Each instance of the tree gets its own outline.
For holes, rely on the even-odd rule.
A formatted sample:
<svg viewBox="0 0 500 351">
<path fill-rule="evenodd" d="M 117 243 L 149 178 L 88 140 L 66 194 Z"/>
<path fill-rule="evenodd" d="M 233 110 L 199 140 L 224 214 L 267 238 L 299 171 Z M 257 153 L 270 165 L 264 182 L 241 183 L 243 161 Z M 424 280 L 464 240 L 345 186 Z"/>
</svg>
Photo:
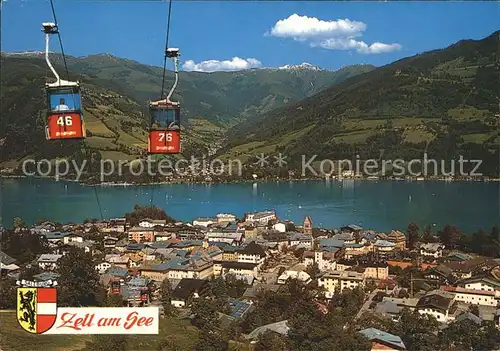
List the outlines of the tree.
<svg viewBox="0 0 500 351">
<path fill-rule="evenodd" d="M 17 302 L 16 288 L 11 280 L 4 278 L 0 277 L 0 309 L 12 309 L 16 308 Z"/>
<path fill-rule="evenodd" d="M 456 227 L 448 225 L 438 232 L 438 238 L 439 236 L 441 242 L 447 247 L 452 248 L 456 248 L 461 238 L 461 234 L 460 230 Z"/>
<path fill-rule="evenodd" d="M 410 266 L 403 269 L 400 274 L 396 276 L 396 280 L 402 288 L 410 288 L 411 282 L 411 278 L 423 278 L 423 273 L 421 270 L 414 266 Z M 414 284 L 416 285 L 422 282 L 418 281 Z M 415 286 L 416 289 L 419 286 Z"/>
<path fill-rule="evenodd" d="M 80 249 L 73 249 L 61 258 L 58 263 L 58 272 L 60 276 L 58 280 L 58 302 L 59 306 L 69 306 L 73 307 L 88 306 L 99 306 L 101 303 L 101 287 L 99 281 L 99 276 L 95 269 L 95 265 L 90 253 L 86 253 Z"/>
<path fill-rule="evenodd" d="M 408 226 L 407 235 L 408 233 L 408 245 L 409 249 L 413 249 L 416 243 L 419 239 L 420 234 L 420 230 L 419 226 L 415 223 L 411 222 Z"/>
<path fill-rule="evenodd" d="M 158 344 L 157 351 L 183 351 L 181 347 L 178 345 L 177 345 L 176 341 L 170 338 L 165 338 Z"/>
<path fill-rule="evenodd" d="M 364 290 L 366 293 L 370 293 L 376 289 L 377 288 L 377 284 L 376 282 L 372 277 L 371 279 L 367 279 L 366 282 L 364 289 Z"/>
<path fill-rule="evenodd" d="M 469 311 L 473 314 L 479 317 L 480 316 L 479 309 L 478 305 L 470 305 L 469 307 Z"/>
<path fill-rule="evenodd" d="M 287 323 L 290 328 L 288 335 L 293 350 L 353 350 L 370 350 L 370 343 L 361 335 L 355 330 L 351 328 L 344 328 L 346 320 L 342 317 L 342 307 L 339 314 L 332 311 L 326 314 L 321 313 L 313 301 L 309 299 L 309 302 L 299 306 L 295 314 L 291 316 Z"/>
<path fill-rule="evenodd" d="M 244 280 L 238 279 L 237 279 L 235 275 L 231 274 L 227 274 L 225 277 L 225 283 L 227 291 L 227 295 L 230 297 L 235 298 L 240 298 L 244 293 L 249 286 L 248 286 Z"/>
<path fill-rule="evenodd" d="M 439 324 L 435 318 L 427 315 L 422 315 L 415 311 L 412 312 L 405 308 L 402 312 L 400 321 L 394 324 L 392 329 L 387 331 L 395 335 L 400 335 L 408 350 L 426 350 L 431 351 L 436 350 L 436 344 L 438 343 L 438 339 L 434 333 L 438 328 Z"/>
<path fill-rule="evenodd" d="M 166 316 L 171 316 L 175 315 L 175 308 L 171 303 L 172 289 L 170 281 L 168 279 L 164 279 L 161 285 L 160 290 L 160 301 L 162 305 L 163 309 L 163 315 Z"/>
<path fill-rule="evenodd" d="M 429 226 L 427 226 L 424 230 L 423 236 L 422 238 L 423 242 L 428 243 L 434 242 L 434 238 L 431 227 Z"/>
<path fill-rule="evenodd" d="M 444 350 L 497 350 L 500 346 L 500 332 L 495 326 L 494 322 L 488 321 L 484 321 L 479 325 L 469 319 L 465 319 L 460 321 L 456 321 L 452 323 L 446 328 L 439 333 L 439 349 Z"/>
<path fill-rule="evenodd" d="M 94 335 L 91 340 L 87 342 L 85 350 L 90 351 L 123 351 L 127 350 L 127 345 L 128 343 L 125 335 Z"/>
<path fill-rule="evenodd" d="M 18 261 L 17 264 L 20 265 L 30 262 L 35 259 L 37 255 L 48 252 L 48 243 L 45 237 L 39 235 L 33 234 L 30 231 L 22 230 L 17 233 L 13 231 L 5 231 L 0 237 L 0 246 L 5 253 Z"/>
<path fill-rule="evenodd" d="M 217 278 L 210 281 L 208 287 L 205 297 L 210 299 L 213 303 L 213 305 L 218 312 L 229 314 L 228 289 L 225 278 L 221 276 Z"/>
<path fill-rule="evenodd" d="M 14 229 L 18 228 L 22 228 L 26 227 L 26 225 L 24 221 L 19 217 L 14 217 L 13 220 L 13 227 Z"/>
<path fill-rule="evenodd" d="M 494 322 L 490 321 L 483 321 L 480 328 L 476 329 L 477 330 L 476 339 L 477 342 L 475 346 L 475 350 L 498 350 L 500 347 L 500 331 L 496 327 Z"/>
<path fill-rule="evenodd" d="M 287 346 L 288 341 L 286 337 L 280 334 L 268 330 L 260 335 L 258 341 L 255 345 L 255 351 L 280 351 L 290 349 Z"/>
<path fill-rule="evenodd" d="M 351 321 L 356 315 L 359 310 L 359 308 L 363 303 L 364 297 L 365 295 L 363 289 L 359 288 L 353 289 L 345 289 L 341 292 L 333 295 L 330 301 L 329 310 L 340 309 L 340 313 L 347 321 Z"/>
<path fill-rule="evenodd" d="M 194 350 L 199 351 L 221 351 L 228 350 L 228 340 L 225 340 L 221 334 L 218 331 L 212 330 L 206 326 L 201 329 L 199 336 L 199 342 L 194 346 Z"/>
<path fill-rule="evenodd" d="M 209 350 L 215 351 L 228 349 L 228 339 L 223 336 L 220 331 L 220 324 L 218 312 L 218 307 L 216 301 L 201 297 L 197 299 L 193 302 L 191 311 L 194 316 L 192 320 L 193 325 L 194 325 L 200 329 L 199 340 L 193 349 L 202 351 Z"/>
<path fill-rule="evenodd" d="M 125 217 L 129 223 L 133 226 L 138 225 L 139 221 L 145 218 L 149 218 L 155 220 L 165 220 L 170 223 L 174 222 L 173 218 L 167 215 L 163 209 L 153 206 L 146 206 L 134 205 L 134 211 L 130 213 L 125 213 Z"/>
<path fill-rule="evenodd" d="M 310 275 L 311 279 L 315 280 L 316 277 L 320 272 L 319 268 L 317 263 L 315 262 L 314 264 L 307 266 L 305 272 Z"/>
<path fill-rule="evenodd" d="M 127 301 L 125 301 L 122 295 L 118 294 L 106 294 L 103 303 L 104 306 L 109 307 L 122 307 L 126 306 Z"/>
<path fill-rule="evenodd" d="M 194 316 L 192 320 L 193 325 L 194 325 L 200 329 L 206 328 L 209 330 L 214 330 L 219 327 L 219 323 L 217 309 L 212 301 L 203 298 L 199 298 L 194 300 L 191 311 Z"/>
<path fill-rule="evenodd" d="M 494 226 L 491 231 L 490 234 L 490 236 L 491 240 L 496 241 L 500 241 L 500 231 L 498 227 L 499 226 Z"/>
<path fill-rule="evenodd" d="M 35 275 L 40 274 L 42 271 L 38 265 L 28 265 L 22 268 L 21 269 L 19 279 L 23 279 L 26 280 L 31 281 Z"/>
</svg>

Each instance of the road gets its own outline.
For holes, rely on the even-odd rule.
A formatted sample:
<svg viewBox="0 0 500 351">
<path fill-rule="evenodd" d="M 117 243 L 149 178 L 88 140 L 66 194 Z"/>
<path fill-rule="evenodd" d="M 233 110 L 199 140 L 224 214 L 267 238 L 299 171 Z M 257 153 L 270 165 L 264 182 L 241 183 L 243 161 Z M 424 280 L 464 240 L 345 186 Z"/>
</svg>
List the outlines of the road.
<svg viewBox="0 0 500 351">
<path fill-rule="evenodd" d="M 374 297 L 375 297 L 377 293 L 382 291 L 384 290 L 376 289 L 368 296 L 363 305 L 356 316 L 355 319 L 356 320 L 366 311 L 368 310 L 371 304 Z"/>
</svg>

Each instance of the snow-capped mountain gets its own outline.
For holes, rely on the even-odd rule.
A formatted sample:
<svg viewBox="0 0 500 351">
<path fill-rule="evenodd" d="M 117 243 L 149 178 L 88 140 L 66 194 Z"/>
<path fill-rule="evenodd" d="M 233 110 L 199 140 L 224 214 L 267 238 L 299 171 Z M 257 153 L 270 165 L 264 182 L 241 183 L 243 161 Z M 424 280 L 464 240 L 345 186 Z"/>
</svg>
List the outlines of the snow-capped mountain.
<svg viewBox="0 0 500 351">
<path fill-rule="evenodd" d="M 278 69 L 283 70 L 307 70 L 320 71 L 325 70 L 320 67 L 316 66 L 315 66 L 309 63 L 305 62 L 297 65 L 286 65 L 278 67 Z"/>
<path fill-rule="evenodd" d="M 2 52 L 2 55 L 7 56 L 21 56 L 34 57 L 42 55 L 46 55 L 44 51 L 26 51 L 24 52 Z M 52 55 L 52 52 L 48 52 L 51 53 Z"/>
</svg>

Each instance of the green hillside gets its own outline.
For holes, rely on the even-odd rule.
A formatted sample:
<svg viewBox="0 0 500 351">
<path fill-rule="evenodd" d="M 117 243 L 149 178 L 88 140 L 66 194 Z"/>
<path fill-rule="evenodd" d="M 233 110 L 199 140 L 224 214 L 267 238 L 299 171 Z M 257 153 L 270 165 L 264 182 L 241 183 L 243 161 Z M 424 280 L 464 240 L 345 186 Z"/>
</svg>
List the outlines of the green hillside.
<svg viewBox="0 0 500 351">
<path fill-rule="evenodd" d="M 226 128 L 238 122 L 311 95 L 331 85 L 342 81 L 356 74 L 370 71 L 374 66 L 363 65 L 346 68 L 337 72 L 307 69 L 286 70 L 272 69 L 206 73 L 194 72 L 181 72 L 176 98 L 182 102 L 183 125 L 183 148 L 185 156 L 195 152 L 207 152 L 224 145 Z M 161 68 L 141 64 L 137 62 L 102 54 L 82 58 L 68 57 L 67 61 L 71 79 L 82 81 L 82 96 L 85 116 L 89 136 L 86 141 L 87 148 L 99 151 L 101 157 L 115 159 L 134 159 L 143 154 L 147 146 L 146 132 L 148 121 L 147 100 L 159 98 L 162 73 Z M 58 142 L 48 142 L 44 140 L 43 128 L 45 108 L 44 83 L 51 75 L 42 54 L 2 54 L 2 79 L 1 100 L 2 126 L 0 133 L 1 160 L 4 167 L 13 167 L 28 155 L 42 158 L 83 154 L 83 143 L 74 141 Z M 60 74 L 64 73 L 61 55 L 52 55 L 52 60 Z M 170 88 L 173 76 L 170 72 L 167 76 L 166 89 Z"/>
<path fill-rule="evenodd" d="M 406 58 L 349 79 L 301 101 L 272 111 L 233 127 L 229 133 L 229 146 L 221 152 L 227 156 L 240 154 L 253 155 L 261 153 L 275 154 L 281 151 L 290 157 L 303 154 L 342 159 L 358 155 L 362 158 L 379 157 L 382 149 L 386 157 L 421 157 L 425 150 L 436 157 L 449 158 L 460 155 L 480 157 L 488 163 L 492 174 L 497 174 L 499 142 L 498 124 L 498 94 L 500 90 L 498 49 L 500 31 L 482 40 L 463 40 L 445 49 L 432 51 Z"/>
<path fill-rule="evenodd" d="M 357 74 L 367 72 L 375 68 L 371 65 L 355 65 L 336 71 L 312 69 L 256 69 L 232 72 L 180 72 L 179 80 L 174 99 L 180 101 L 183 107 L 183 116 L 188 119 L 193 118 L 200 118 L 224 125 L 233 124 L 247 117 L 262 113 L 312 95 L 330 86 Z M 76 77 L 83 76 L 89 82 L 131 97 L 144 104 L 149 100 L 158 99 L 161 90 L 162 68 L 142 64 L 132 60 L 118 58 L 108 54 L 98 54 L 81 58 L 67 57 L 68 68 Z M 172 72 L 166 74 L 165 93 L 172 87 L 174 77 Z M 28 58 L 31 60 L 40 60 L 45 62 L 42 55 Z M 55 60 L 62 62 L 60 57 L 53 55 Z"/>
<path fill-rule="evenodd" d="M 310 96 L 330 86 L 357 74 L 371 71 L 374 67 L 370 65 L 357 65 L 335 72 L 324 70 L 301 69 L 291 70 L 269 69 L 256 69 L 233 72 L 215 72 L 211 73 L 195 72 L 180 72 L 178 86 L 174 98 L 182 103 L 184 116 L 188 118 L 202 118 L 221 125 L 234 124 L 244 119 Z M 106 54 L 89 56 L 83 59 L 72 58 L 68 61 L 70 70 L 96 77 L 102 86 L 120 91 L 141 101 L 153 100 L 158 98 L 161 86 L 162 68 L 144 65 L 131 60 L 121 59 Z M 173 72 L 168 72 L 166 77 L 165 92 L 173 85 Z"/>
<path fill-rule="evenodd" d="M 89 345 L 99 339 L 99 337 L 88 335 L 73 335 L 71 338 L 64 335 L 39 335 L 29 333 L 22 329 L 18 322 L 14 311 L 8 310 L 0 310 L 0 341 L 2 350 L 7 351 L 13 351 L 22 350 L 26 351 L 39 350 L 64 350 L 68 351 L 77 350 L 87 350 Z M 129 335 L 125 336 L 129 349 L 134 350 L 152 350 L 161 349 L 167 339 L 169 345 L 176 345 L 181 349 L 189 350 L 193 348 L 197 341 L 199 332 L 196 328 L 190 325 L 188 321 L 179 319 L 173 317 L 171 318 L 161 318 L 159 324 L 159 335 Z"/>
</svg>

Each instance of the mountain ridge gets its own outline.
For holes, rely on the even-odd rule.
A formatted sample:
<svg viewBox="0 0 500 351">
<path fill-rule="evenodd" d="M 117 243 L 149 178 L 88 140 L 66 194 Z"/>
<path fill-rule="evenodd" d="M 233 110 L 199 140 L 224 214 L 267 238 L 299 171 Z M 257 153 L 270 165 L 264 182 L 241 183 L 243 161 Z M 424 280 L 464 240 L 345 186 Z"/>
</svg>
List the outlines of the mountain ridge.
<svg viewBox="0 0 500 351">
<path fill-rule="evenodd" d="M 345 78 L 331 72 L 305 72 L 298 75 L 294 72 L 239 71 L 241 72 L 216 72 L 209 74 L 194 72 L 180 72 L 179 92 L 172 97 L 181 101 L 186 151 L 206 152 L 224 141 L 226 127 L 245 118 L 251 118 L 260 113 L 302 98 Z M 147 100 L 159 98 L 162 73 L 161 67 L 143 65 L 133 60 L 117 58 L 109 54 L 101 55 L 97 54 L 81 59 L 70 56 L 66 57 L 70 78 L 81 82 L 84 112 L 89 132 L 89 147 L 106 155 L 113 153 L 121 157 L 136 158 L 146 149 L 146 129 L 149 122 Z M 44 140 L 43 124 L 45 104 L 44 87 L 47 78 L 52 76 L 42 53 L 1 54 L 3 76 L 1 97 L 4 102 L 2 106 L 2 129 L 0 133 L 2 161 L 19 160 L 28 155 L 34 155 L 55 157 L 62 151 L 55 146 L 60 142 L 50 144 Z M 61 55 L 53 54 L 50 59 L 61 76 L 66 77 Z M 68 147 L 62 154 L 77 153 L 78 143 L 67 142 Z M 166 82 L 167 91 L 173 81 L 173 74 L 169 72 Z M 357 74 L 360 70 L 354 69 L 348 74 Z M 319 83 L 311 86 L 310 81 Z"/>
<path fill-rule="evenodd" d="M 229 132 L 229 146 L 221 151 L 221 155 L 231 157 L 237 154 L 285 153 L 291 157 L 314 151 L 317 155 L 342 159 L 359 155 L 366 158 L 379 158 L 382 148 L 387 156 L 420 157 L 425 150 L 431 151 L 440 156 L 458 156 L 458 152 L 479 155 L 490 161 L 491 169 L 498 169 L 498 145 L 500 140 L 494 115 L 498 112 L 497 94 L 500 89 L 499 80 L 498 52 L 500 30 L 481 40 L 462 40 L 443 49 L 434 50 L 398 60 L 392 63 L 353 77 L 298 102 L 281 107 L 235 126 Z"/>
</svg>

